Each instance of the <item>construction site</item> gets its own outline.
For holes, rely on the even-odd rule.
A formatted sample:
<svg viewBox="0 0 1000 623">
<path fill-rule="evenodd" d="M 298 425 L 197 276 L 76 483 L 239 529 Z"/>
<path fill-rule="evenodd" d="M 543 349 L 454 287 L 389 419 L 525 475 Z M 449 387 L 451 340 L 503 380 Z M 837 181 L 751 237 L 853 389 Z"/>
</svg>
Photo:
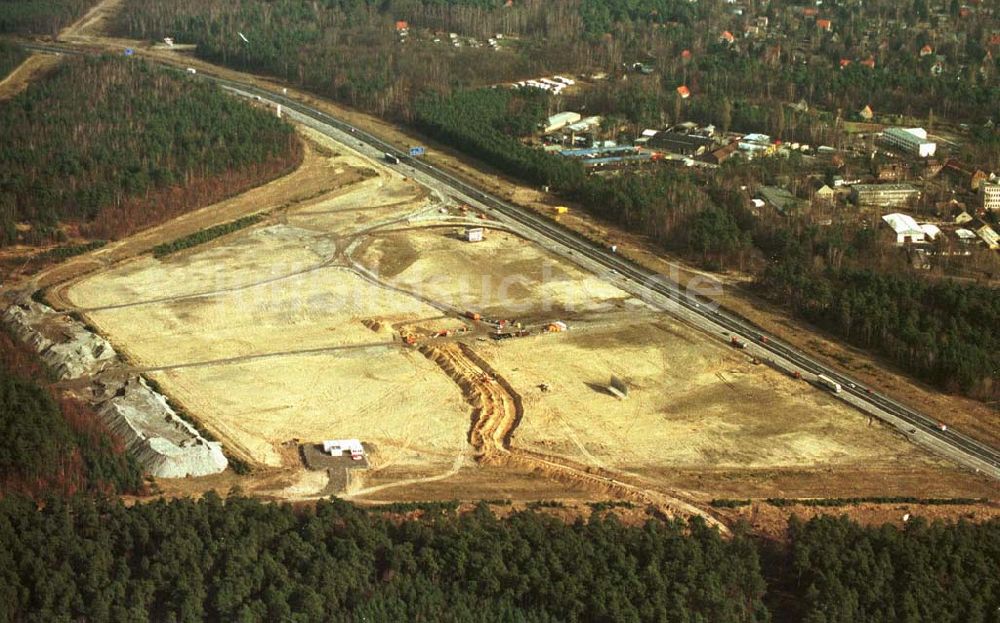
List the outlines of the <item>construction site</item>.
<svg viewBox="0 0 1000 623">
<path fill-rule="evenodd" d="M 883 495 L 988 495 L 993 482 L 934 455 L 820 387 L 788 374 L 620 288 L 614 281 L 538 243 L 522 225 L 491 215 L 365 150 L 299 125 L 310 152 L 303 167 L 316 179 L 338 180 L 273 208 L 260 199 L 267 186 L 227 202 L 229 214 L 265 213 L 261 222 L 223 237 L 160 257 L 143 252 L 108 258 L 130 242 L 76 260 L 88 270 L 59 269 L 38 278 L 57 316 L 79 318 L 114 355 L 103 365 L 78 365 L 68 379 L 95 396 L 121 386 L 158 391 L 155 399 L 198 424 L 178 446 L 205 448 L 199 463 L 158 473 L 165 491 L 179 475 L 177 491 L 218 487 L 227 456 L 252 469 L 238 484 L 253 493 L 284 499 L 309 499 L 333 494 L 364 502 L 441 499 L 586 500 L 624 499 L 658 508 L 665 514 L 700 515 L 715 523 L 707 501 L 729 495 L 842 496 L 870 490 Z M 364 461 L 322 459 L 323 441 L 336 438 L 360 439 Z M 147 428 L 141 440 L 164 436 Z"/>
</svg>

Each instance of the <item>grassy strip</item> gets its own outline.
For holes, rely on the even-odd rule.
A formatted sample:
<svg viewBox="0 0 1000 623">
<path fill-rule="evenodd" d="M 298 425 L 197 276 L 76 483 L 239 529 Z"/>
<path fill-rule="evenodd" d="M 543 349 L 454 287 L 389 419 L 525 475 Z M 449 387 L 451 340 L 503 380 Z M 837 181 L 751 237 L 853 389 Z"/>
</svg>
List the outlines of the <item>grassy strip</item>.
<svg viewBox="0 0 1000 623">
<path fill-rule="evenodd" d="M 767 503 L 773 506 L 780 507 L 796 505 L 819 507 L 826 507 L 849 506 L 867 503 L 878 504 L 896 504 L 901 503 L 927 505 L 963 505 L 989 503 L 989 498 L 922 498 L 906 496 L 894 497 L 874 496 L 876 497 L 798 499 L 778 498 L 767 498 Z"/>
<path fill-rule="evenodd" d="M 923 498 L 904 496 L 893 497 L 875 496 L 873 497 L 839 498 L 768 498 L 764 501 L 769 505 L 777 507 L 800 506 L 823 507 L 833 507 L 850 506 L 867 503 L 876 504 L 894 504 L 945 505 L 960 505 L 983 504 L 989 503 L 989 498 Z M 753 504 L 751 499 L 714 499 L 709 503 L 714 508 L 737 508 Z"/>
<path fill-rule="evenodd" d="M 173 241 L 155 246 L 152 251 L 155 258 L 161 258 L 172 253 L 199 245 L 258 223 L 265 218 L 266 214 L 254 214 L 208 228 Z"/>
</svg>

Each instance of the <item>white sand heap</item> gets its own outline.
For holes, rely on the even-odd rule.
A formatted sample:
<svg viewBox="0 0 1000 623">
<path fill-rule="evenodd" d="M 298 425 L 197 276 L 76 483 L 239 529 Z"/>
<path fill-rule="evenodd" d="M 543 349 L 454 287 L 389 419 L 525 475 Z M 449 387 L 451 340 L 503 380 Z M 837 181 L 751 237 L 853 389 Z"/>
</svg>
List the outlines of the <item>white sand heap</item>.
<svg viewBox="0 0 1000 623">
<path fill-rule="evenodd" d="M 97 373 L 118 361 L 115 351 L 106 340 L 90 331 L 84 324 L 35 301 L 27 300 L 11 306 L 3 314 L 2 318 L 18 339 L 27 344 L 37 352 L 48 367 L 62 379 L 70 379 Z"/>
<path fill-rule="evenodd" d="M 125 441 L 127 449 L 137 458 L 147 471 L 157 477 L 168 478 L 209 475 L 225 470 L 229 462 L 222 452 L 221 443 L 208 441 L 192 426 L 177 415 L 162 395 L 152 390 L 141 377 L 132 377 L 123 383 L 101 387 L 108 399 L 101 405 L 99 412 L 110 430 Z"/>
<path fill-rule="evenodd" d="M 228 462 L 219 443 L 206 440 L 196 429 L 177 415 L 162 395 L 152 390 L 141 377 L 133 376 L 125 381 L 114 381 L 107 385 L 96 380 L 95 397 L 99 413 L 108 428 L 125 442 L 128 451 L 136 457 L 146 472 L 161 478 L 212 475 L 226 469 Z M 83 323 L 28 298 L 10 306 L 0 317 L 16 337 L 36 351 L 48 367 L 64 380 L 97 374 L 122 364 L 110 343 L 87 328 Z"/>
</svg>

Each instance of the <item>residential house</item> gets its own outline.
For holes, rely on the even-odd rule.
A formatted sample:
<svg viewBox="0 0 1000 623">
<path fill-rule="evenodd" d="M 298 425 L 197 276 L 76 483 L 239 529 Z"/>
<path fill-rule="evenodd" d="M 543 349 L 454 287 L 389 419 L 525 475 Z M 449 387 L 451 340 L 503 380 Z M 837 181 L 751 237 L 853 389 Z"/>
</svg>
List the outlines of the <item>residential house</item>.
<svg viewBox="0 0 1000 623">
<path fill-rule="evenodd" d="M 836 195 L 836 191 L 828 185 L 824 184 L 815 193 L 816 200 L 831 203 L 835 200 Z"/>
<path fill-rule="evenodd" d="M 734 141 L 710 153 L 706 158 L 708 162 L 719 165 L 733 155 L 739 149 L 739 142 Z"/>
<path fill-rule="evenodd" d="M 873 172 L 878 181 L 895 181 L 904 180 L 909 177 L 908 167 L 904 164 L 900 163 L 885 163 L 876 166 Z"/>
</svg>

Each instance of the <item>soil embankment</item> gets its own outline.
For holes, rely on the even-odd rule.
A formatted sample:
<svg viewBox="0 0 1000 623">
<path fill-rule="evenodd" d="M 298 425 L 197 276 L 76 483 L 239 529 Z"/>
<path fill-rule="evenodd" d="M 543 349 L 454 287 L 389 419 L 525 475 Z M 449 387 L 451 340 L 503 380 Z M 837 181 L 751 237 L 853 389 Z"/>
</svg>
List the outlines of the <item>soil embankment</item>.
<svg viewBox="0 0 1000 623">
<path fill-rule="evenodd" d="M 225 470 L 228 464 L 219 443 L 207 440 L 189 423 L 177 414 L 162 395 L 155 391 L 138 375 L 122 375 L 123 362 L 109 342 L 89 329 L 84 323 L 30 299 L 18 301 L 8 307 L 0 318 L 13 335 L 36 351 L 49 368 L 62 380 L 80 380 L 88 382 L 90 401 L 109 429 L 124 442 L 128 451 L 136 457 L 146 472 L 156 477 L 173 478 L 214 474 Z"/>
</svg>

